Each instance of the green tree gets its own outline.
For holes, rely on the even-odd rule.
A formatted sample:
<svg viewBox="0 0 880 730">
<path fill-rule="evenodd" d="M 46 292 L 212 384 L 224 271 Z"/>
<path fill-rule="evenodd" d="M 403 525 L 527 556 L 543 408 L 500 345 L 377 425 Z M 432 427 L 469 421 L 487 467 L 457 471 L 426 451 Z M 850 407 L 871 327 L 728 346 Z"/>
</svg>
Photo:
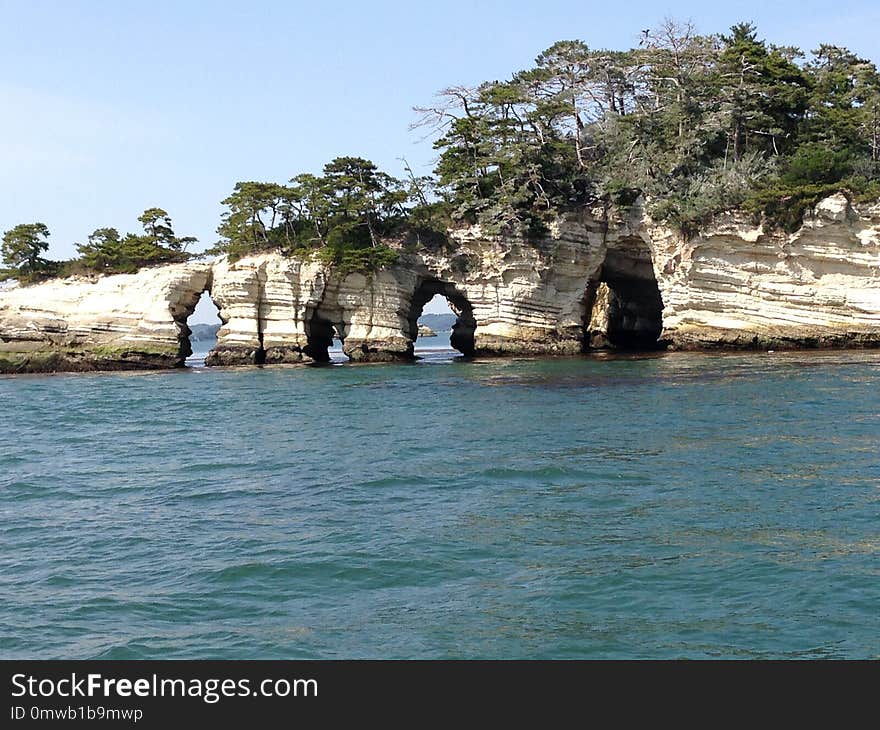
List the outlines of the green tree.
<svg viewBox="0 0 880 730">
<path fill-rule="evenodd" d="M 118 230 L 112 227 L 98 228 L 88 236 L 88 243 L 76 245 L 79 256 L 79 262 L 88 270 L 101 273 L 105 272 L 112 273 L 130 269 L 125 253 L 123 240 Z"/>
<path fill-rule="evenodd" d="M 46 225 L 42 223 L 18 224 L 3 234 L 1 250 L 4 264 L 10 267 L 4 272 L 4 278 L 16 278 L 25 283 L 51 276 L 55 271 L 57 264 L 46 259 L 42 255 L 48 250 L 50 233 Z"/>
<path fill-rule="evenodd" d="M 223 215 L 218 231 L 221 237 L 220 250 L 240 256 L 255 251 L 271 249 L 279 244 L 275 230 L 275 226 L 280 214 L 290 209 L 284 207 L 290 203 L 287 189 L 279 184 L 249 181 L 237 183 L 232 194 L 221 202 L 229 209 Z"/>
<path fill-rule="evenodd" d="M 191 256 L 183 249 L 196 238 L 190 237 L 179 238 L 175 235 L 169 215 L 160 208 L 148 208 L 138 219 L 145 229 L 143 234 L 128 233 L 123 236 L 117 229 L 109 227 L 99 228 L 90 235 L 86 244 L 77 244 L 79 259 L 74 265 L 89 271 L 101 273 L 133 273 L 145 266 L 185 261 Z"/>
<path fill-rule="evenodd" d="M 336 224 L 357 236 L 356 229 L 366 228 L 371 246 L 378 246 L 380 235 L 390 232 L 406 215 L 405 205 L 409 197 L 404 186 L 396 179 L 378 170 L 372 162 L 358 157 L 341 157 L 333 160 L 324 167 L 324 189 L 329 197 L 329 211 Z"/>
<path fill-rule="evenodd" d="M 398 255 L 382 242 L 385 237 L 400 235 L 408 217 L 412 196 L 407 186 L 378 169 L 371 161 L 358 157 L 338 157 L 324 166 L 322 175 L 301 174 L 291 179 L 289 185 L 257 182 L 240 182 L 223 202 L 227 207 L 218 231 L 222 237 L 214 251 L 237 257 L 264 250 L 288 251 L 317 248 L 325 259 L 349 270 L 371 270 L 386 265 Z"/>
<path fill-rule="evenodd" d="M 868 63 L 845 48 L 823 44 L 812 53 L 814 57 L 807 66 L 814 84 L 810 102 L 810 113 L 804 124 L 803 133 L 806 141 L 821 142 L 836 148 L 852 148 L 858 145 L 858 116 L 852 112 L 854 105 L 860 101 L 860 72 Z"/>
<path fill-rule="evenodd" d="M 153 207 L 145 210 L 138 218 L 144 229 L 147 239 L 158 246 L 164 247 L 174 251 L 184 251 L 189 244 L 196 242 L 196 237 L 177 237 L 174 231 L 172 221 L 168 213 L 164 209 Z"/>
<path fill-rule="evenodd" d="M 726 139 L 725 158 L 738 162 L 751 149 L 778 155 L 788 147 L 793 134 L 806 109 L 810 87 L 808 79 L 790 57 L 800 53 L 767 45 L 764 40 L 758 40 L 756 28 L 752 23 L 740 23 L 731 27 L 729 36 L 720 36 L 724 47 L 718 59 L 717 71 L 718 95 Z"/>
<path fill-rule="evenodd" d="M 436 107 L 419 109 L 422 115 L 419 124 L 429 125 L 440 133 L 434 147 L 442 150 L 436 170 L 441 191 L 451 203 L 453 219 L 467 223 L 479 222 L 493 229 L 513 228 L 538 233 L 559 206 L 567 207 L 583 200 L 586 187 L 582 165 L 586 160 L 584 149 L 575 136 L 580 137 L 585 125 L 585 110 L 569 85 L 576 72 L 565 66 L 566 79 L 557 82 L 548 68 L 518 73 L 511 81 L 487 83 L 471 91 L 457 86 L 442 93 L 443 102 Z"/>
</svg>

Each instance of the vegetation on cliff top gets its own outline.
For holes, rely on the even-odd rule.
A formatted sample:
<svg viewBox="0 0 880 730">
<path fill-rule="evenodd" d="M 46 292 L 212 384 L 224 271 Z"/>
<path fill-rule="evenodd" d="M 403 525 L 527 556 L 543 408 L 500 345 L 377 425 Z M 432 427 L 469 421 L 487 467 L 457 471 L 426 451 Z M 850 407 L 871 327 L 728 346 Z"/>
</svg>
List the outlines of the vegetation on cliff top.
<svg viewBox="0 0 880 730">
<path fill-rule="evenodd" d="M 23 283 L 29 283 L 56 276 L 102 273 L 134 273 L 144 266 L 185 261 L 191 256 L 184 250 L 197 239 L 190 237 L 175 236 L 170 216 L 163 209 L 154 207 L 146 210 L 137 220 L 142 224 L 144 232 L 121 235 L 116 228 L 99 228 L 89 235 L 87 242 L 76 244 L 80 257 L 69 261 L 50 261 L 41 256 L 48 248 L 49 231 L 45 223 L 19 224 L 3 234 L 1 251 L 7 268 L 0 270 L 0 278 L 14 278 Z"/>
<path fill-rule="evenodd" d="M 323 175 L 301 174 L 291 179 L 287 185 L 257 182 L 240 182 L 223 203 L 226 207 L 218 232 L 222 238 L 213 251 L 235 257 L 264 250 L 278 250 L 300 254 L 314 250 L 325 260 L 344 272 L 375 270 L 394 263 L 398 256 L 397 250 L 387 245 L 389 240 L 418 247 L 426 244 L 448 223 L 429 201 L 431 180 L 412 176 L 405 182 L 378 170 L 372 162 L 358 157 L 340 157 L 323 166 Z"/>
<path fill-rule="evenodd" d="M 504 80 L 444 89 L 434 105 L 418 108 L 417 126 L 432 129 L 439 156 L 434 177 L 416 177 L 406 164 L 407 179 L 395 179 L 361 157 L 336 157 L 317 175 L 300 173 L 287 183 L 239 182 L 227 199 L 214 252 L 236 257 L 260 251 L 314 252 L 343 271 L 372 271 L 394 263 L 401 248 L 433 247 L 444 241 L 446 227 L 479 223 L 491 231 L 540 236 L 551 219 L 589 204 L 626 207 L 643 196 L 653 217 L 693 234 L 722 211 L 741 207 L 790 231 L 800 224 L 804 211 L 824 196 L 842 189 L 861 197 L 880 196 L 880 74 L 875 64 L 839 46 L 822 45 L 807 57 L 800 49 L 766 42 L 751 23 L 734 25 L 727 34 L 701 35 L 691 26 L 667 21 L 654 31 L 643 31 L 638 47 L 625 51 L 595 50 L 580 41 L 559 41 L 537 57 L 534 65 Z M 18 225 L 3 235 L 4 274 L 28 281 L 65 273 L 131 271 L 148 264 L 185 260 L 191 238 L 176 238 L 166 211 L 151 207 L 140 219 L 145 233 L 121 235 L 113 228 L 98 229 L 78 249 L 81 257 L 71 262 L 46 261 L 48 229 L 40 223 Z"/>
<path fill-rule="evenodd" d="M 25 283 L 56 274 L 58 269 L 58 263 L 47 260 L 42 256 L 49 248 L 48 238 L 50 234 L 48 227 L 44 223 L 18 224 L 3 234 L 0 252 L 4 263 L 8 268 L 0 270 L 0 279 L 15 278 Z"/>
<path fill-rule="evenodd" d="M 816 195 L 844 188 L 863 194 L 880 194 L 880 75 L 875 65 L 838 46 L 822 45 L 807 59 L 800 49 L 773 45 L 759 38 L 754 26 L 745 22 L 732 27 L 729 34 L 698 35 L 692 26 L 666 21 L 655 31 L 644 31 L 639 46 L 626 52 L 590 49 L 581 41 L 560 41 L 537 57 L 535 66 L 502 81 L 487 82 L 475 88 L 453 87 L 441 92 L 438 105 L 422 109 L 419 123 L 437 130 L 438 177 L 455 219 L 504 228 L 512 225 L 532 231 L 562 212 L 592 201 L 627 205 L 644 194 L 652 215 L 689 233 L 708 222 L 715 213 L 740 206 L 772 215 L 774 222 L 791 226 Z"/>
</svg>

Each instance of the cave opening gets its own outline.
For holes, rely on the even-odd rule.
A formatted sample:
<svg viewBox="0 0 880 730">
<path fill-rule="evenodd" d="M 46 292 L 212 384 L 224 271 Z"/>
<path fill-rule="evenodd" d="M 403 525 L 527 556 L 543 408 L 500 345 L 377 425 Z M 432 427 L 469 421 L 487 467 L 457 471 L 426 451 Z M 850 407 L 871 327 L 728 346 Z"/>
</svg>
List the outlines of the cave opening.
<svg viewBox="0 0 880 730">
<path fill-rule="evenodd" d="M 453 349 L 451 345 L 452 330 L 457 320 L 457 316 L 452 310 L 447 299 L 443 295 L 438 293 L 426 303 L 417 319 L 417 337 L 413 343 L 415 353 L 447 352 Z"/>
<path fill-rule="evenodd" d="M 306 321 L 306 330 L 307 344 L 303 351 L 317 363 L 324 364 L 343 361 L 347 359 L 343 352 L 345 326 L 341 323 L 335 323 L 315 310 Z"/>
<path fill-rule="evenodd" d="M 640 239 L 608 251 L 597 280 L 590 283 L 585 299 L 585 325 L 584 346 L 586 350 L 607 349 L 638 351 L 651 351 L 665 348 L 665 343 L 661 342 L 663 302 L 654 272 L 650 251 Z"/>
<path fill-rule="evenodd" d="M 219 308 L 212 299 L 209 290 L 204 290 L 192 309 L 180 323 L 181 356 L 186 367 L 204 367 L 207 355 L 216 347 L 219 329 L 222 325 Z"/>
<path fill-rule="evenodd" d="M 449 317 L 437 320 L 438 326 L 449 327 L 448 341 L 450 346 L 468 358 L 475 354 L 474 336 L 476 328 L 476 322 L 471 305 L 466 296 L 451 283 L 435 279 L 425 279 L 418 286 L 413 296 L 411 308 L 408 320 L 410 341 L 415 344 L 419 338 L 419 320 L 423 313 L 441 315 L 448 313 L 455 317 L 454 321 Z M 432 348 L 438 345 L 423 345 L 419 346 Z"/>
</svg>

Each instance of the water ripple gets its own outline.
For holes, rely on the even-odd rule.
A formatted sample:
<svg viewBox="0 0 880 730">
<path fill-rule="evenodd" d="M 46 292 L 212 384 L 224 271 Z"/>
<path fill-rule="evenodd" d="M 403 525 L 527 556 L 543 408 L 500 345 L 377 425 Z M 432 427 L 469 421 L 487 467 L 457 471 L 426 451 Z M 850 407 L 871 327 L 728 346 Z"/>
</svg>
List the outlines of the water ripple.
<svg viewBox="0 0 880 730">
<path fill-rule="evenodd" d="M 204 370 L 198 372 L 0 378 L 0 631 L 3 657 L 55 658 L 612 657 L 877 658 L 880 654 L 880 532 L 880 415 L 880 354 L 867 352 L 718 355 L 452 361 L 438 356 L 407 366 Z"/>
</svg>

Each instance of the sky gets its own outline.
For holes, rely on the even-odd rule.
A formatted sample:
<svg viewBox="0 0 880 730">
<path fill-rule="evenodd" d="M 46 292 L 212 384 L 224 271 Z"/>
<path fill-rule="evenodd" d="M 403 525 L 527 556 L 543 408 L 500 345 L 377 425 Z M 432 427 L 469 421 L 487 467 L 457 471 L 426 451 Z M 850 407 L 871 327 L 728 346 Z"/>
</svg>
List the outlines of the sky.
<svg viewBox="0 0 880 730">
<path fill-rule="evenodd" d="M 447 0 L 440 2 L 253 0 L 249 3 L 152 0 L 148 3 L 111 0 L 0 0 L 0 232 L 22 222 L 43 221 L 51 231 L 50 257 L 69 258 L 95 228 L 110 226 L 126 231 L 138 230 L 137 216 L 148 207 L 159 206 L 171 213 L 178 234 L 198 237 L 197 251 L 214 244 L 223 200 L 239 180 L 285 181 L 301 172 L 318 172 L 333 156 L 364 156 L 392 174 L 401 174 L 404 156 L 418 174 L 429 174 L 436 154 L 421 130 L 410 131 L 414 105 L 431 103 L 434 93 L 447 86 L 504 78 L 530 65 L 537 54 L 557 40 L 579 38 L 592 47 L 623 49 L 637 44 L 641 29 L 655 26 L 666 17 L 692 21 L 702 33 L 721 32 L 742 19 L 756 22 L 761 38 L 810 50 L 822 42 L 835 43 L 879 62 L 880 3 L 873 0 L 746 2 L 594 2 L 590 0 Z"/>
</svg>

